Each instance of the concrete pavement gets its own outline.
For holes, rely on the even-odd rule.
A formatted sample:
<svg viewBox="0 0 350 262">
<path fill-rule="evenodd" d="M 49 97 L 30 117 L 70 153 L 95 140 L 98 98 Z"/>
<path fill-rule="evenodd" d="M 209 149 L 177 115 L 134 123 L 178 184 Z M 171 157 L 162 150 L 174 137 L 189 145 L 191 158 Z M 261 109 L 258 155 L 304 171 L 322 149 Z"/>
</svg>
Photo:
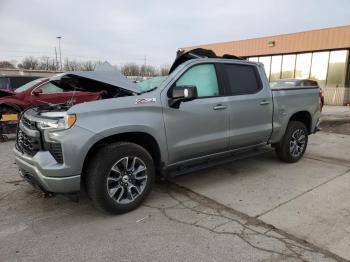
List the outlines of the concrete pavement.
<svg viewBox="0 0 350 262">
<path fill-rule="evenodd" d="M 326 250 L 306 242 L 282 231 L 276 230 L 269 225 L 207 198 L 170 184 L 158 184 L 145 203 L 135 211 L 119 216 L 113 216 L 94 210 L 83 191 L 79 203 L 73 202 L 62 196 L 46 198 L 39 192 L 35 190 L 18 176 L 12 153 L 13 142 L 0 143 L 0 261 L 195 261 L 343 261 L 340 257 Z"/>
<path fill-rule="evenodd" d="M 325 106 L 323 110 L 321 120 L 322 118 L 321 127 L 325 132 L 337 133 L 340 134 L 350 135 L 350 107 L 340 106 Z"/>
<path fill-rule="evenodd" d="M 322 248 L 330 251 L 350 261 L 350 210 L 349 206 L 350 200 L 350 136 L 321 132 L 310 137 L 310 143 L 305 157 L 296 164 L 287 164 L 279 162 L 273 153 L 260 156 L 253 159 L 247 159 L 209 170 L 205 172 L 199 172 L 189 175 L 176 178 L 175 182 L 197 193 L 212 199 L 237 211 L 259 219 L 299 238 L 304 239 Z"/>
</svg>

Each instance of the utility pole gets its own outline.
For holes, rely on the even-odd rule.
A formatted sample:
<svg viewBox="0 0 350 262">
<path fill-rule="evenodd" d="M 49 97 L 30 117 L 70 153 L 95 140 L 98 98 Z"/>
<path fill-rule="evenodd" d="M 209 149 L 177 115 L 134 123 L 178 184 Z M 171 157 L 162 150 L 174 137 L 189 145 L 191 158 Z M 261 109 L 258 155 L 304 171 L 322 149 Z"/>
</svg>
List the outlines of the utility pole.
<svg viewBox="0 0 350 262">
<path fill-rule="evenodd" d="M 57 51 L 55 46 L 54 50 L 55 52 L 55 61 L 56 69 L 54 70 L 58 70 L 59 68 L 58 64 Z"/>
<path fill-rule="evenodd" d="M 63 69 L 62 65 L 61 50 L 61 38 L 63 37 L 60 36 L 55 37 L 58 39 L 59 45 L 59 49 L 60 63 L 60 71 L 64 70 Z"/>
</svg>

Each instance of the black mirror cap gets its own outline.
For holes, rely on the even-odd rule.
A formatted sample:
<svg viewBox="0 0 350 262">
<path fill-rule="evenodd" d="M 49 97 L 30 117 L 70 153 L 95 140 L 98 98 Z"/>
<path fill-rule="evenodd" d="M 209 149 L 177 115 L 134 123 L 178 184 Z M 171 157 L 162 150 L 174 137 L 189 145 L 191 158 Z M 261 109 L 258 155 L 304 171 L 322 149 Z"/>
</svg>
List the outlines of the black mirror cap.
<svg viewBox="0 0 350 262">
<path fill-rule="evenodd" d="M 198 96 L 197 90 L 196 86 L 188 85 L 184 86 L 175 86 L 172 88 L 171 97 L 173 99 L 191 100 L 197 98 Z"/>
<path fill-rule="evenodd" d="M 181 102 L 190 101 L 196 99 L 198 96 L 197 88 L 196 86 L 188 85 L 186 86 L 173 86 L 169 91 L 168 95 L 170 98 L 170 103 L 169 103 L 171 107 L 175 107 L 178 108 Z"/>
</svg>

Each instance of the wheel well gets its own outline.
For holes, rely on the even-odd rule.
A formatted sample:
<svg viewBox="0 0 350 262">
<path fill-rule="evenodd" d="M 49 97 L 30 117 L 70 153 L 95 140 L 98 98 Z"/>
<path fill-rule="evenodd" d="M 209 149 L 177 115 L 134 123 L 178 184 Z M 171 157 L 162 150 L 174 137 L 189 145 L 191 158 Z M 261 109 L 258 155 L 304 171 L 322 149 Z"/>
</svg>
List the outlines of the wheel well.
<svg viewBox="0 0 350 262">
<path fill-rule="evenodd" d="M 298 121 L 304 124 L 306 124 L 305 125 L 307 129 L 309 134 L 311 133 L 311 114 L 309 112 L 305 111 L 301 111 L 292 115 L 292 118 L 291 116 L 290 121 Z"/>
<path fill-rule="evenodd" d="M 11 109 L 16 111 L 20 113 L 22 111 L 21 107 L 18 106 L 14 104 L 0 104 L 1 109 L 0 112 L 0 113 L 3 112 L 7 112 L 4 110 L 11 110 Z"/>
<path fill-rule="evenodd" d="M 88 164 L 97 151 L 101 148 L 111 143 L 118 142 L 129 142 L 137 144 L 145 148 L 149 152 L 153 159 L 155 163 L 156 169 L 160 168 L 160 164 L 161 160 L 160 150 L 157 142 L 154 137 L 146 133 L 140 132 L 127 132 L 129 133 L 124 133 L 111 136 L 104 138 L 93 145 L 88 152 L 87 156 L 85 158 L 83 166 L 82 174 L 84 174 L 87 168 Z"/>
</svg>

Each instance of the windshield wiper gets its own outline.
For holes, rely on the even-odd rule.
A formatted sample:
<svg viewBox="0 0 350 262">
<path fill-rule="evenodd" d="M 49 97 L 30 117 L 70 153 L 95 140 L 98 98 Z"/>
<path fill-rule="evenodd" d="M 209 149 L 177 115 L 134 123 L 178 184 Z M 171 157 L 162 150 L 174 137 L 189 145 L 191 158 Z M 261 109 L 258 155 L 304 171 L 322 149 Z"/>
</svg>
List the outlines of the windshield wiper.
<svg viewBox="0 0 350 262">
<path fill-rule="evenodd" d="M 154 88 L 141 92 L 141 94 L 153 91 L 157 89 L 159 87 L 155 86 Z"/>
</svg>

